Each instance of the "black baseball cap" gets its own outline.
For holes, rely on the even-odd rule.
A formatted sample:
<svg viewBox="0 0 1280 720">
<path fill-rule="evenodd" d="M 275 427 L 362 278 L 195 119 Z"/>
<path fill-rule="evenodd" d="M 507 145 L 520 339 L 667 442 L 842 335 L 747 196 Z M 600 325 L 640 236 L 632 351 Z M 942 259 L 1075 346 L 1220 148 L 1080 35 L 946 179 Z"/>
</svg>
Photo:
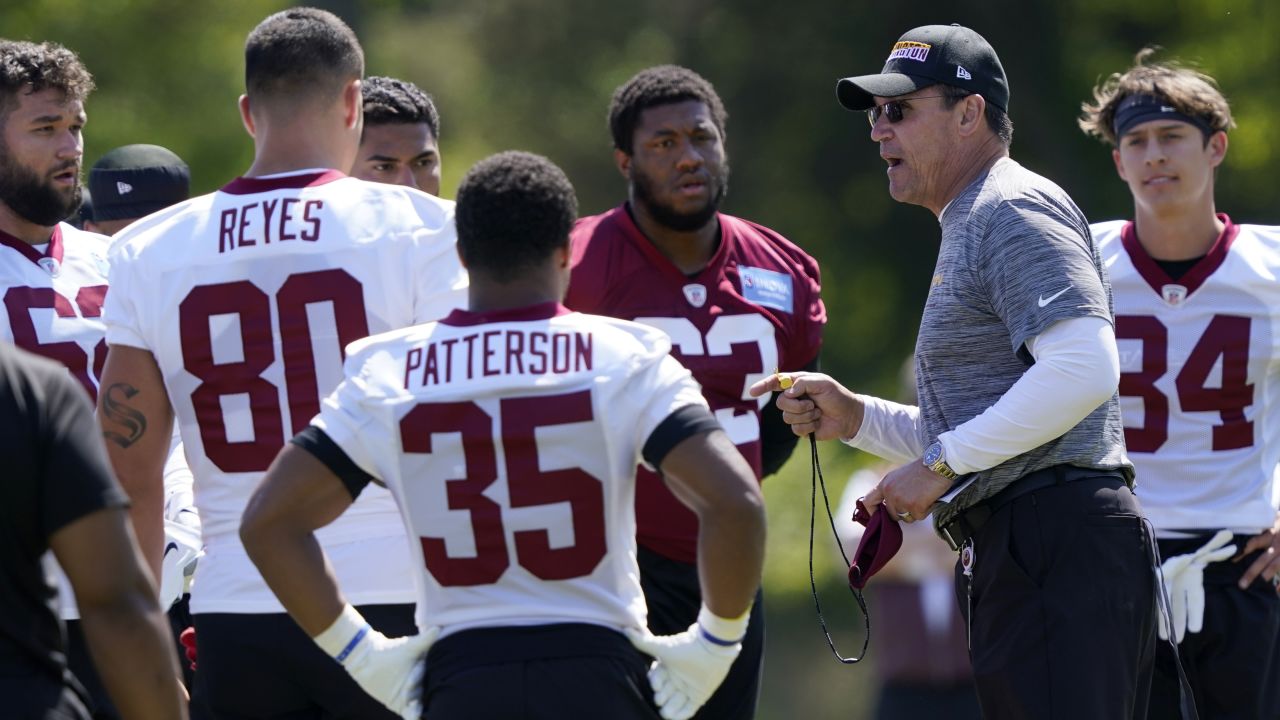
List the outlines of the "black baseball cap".
<svg viewBox="0 0 1280 720">
<path fill-rule="evenodd" d="M 1007 112 L 1009 99 L 1009 86 L 1002 66 L 992 46 L 975 31 L 957 24 L 919 26 L 905 33 L 893 47 L 881 73 L 845 78 L 838 81 L 837 96 L 841 106 L 859 112 L 875 106 L 874 97 L 897 97 L 934 84 L 947 84 L 980 95 L 989 103 Z"/>
<path fill-rule="evenodd" d="M 100 158 L 90 170 L 88 184 L 93 201 L 92 209 L 94 221 L 137 219 L 187 199 L 190 191 L 190 177 L 188 165 L 170 150 L 156 145 L 136 144 L 115 148 Z"/>
</svg>

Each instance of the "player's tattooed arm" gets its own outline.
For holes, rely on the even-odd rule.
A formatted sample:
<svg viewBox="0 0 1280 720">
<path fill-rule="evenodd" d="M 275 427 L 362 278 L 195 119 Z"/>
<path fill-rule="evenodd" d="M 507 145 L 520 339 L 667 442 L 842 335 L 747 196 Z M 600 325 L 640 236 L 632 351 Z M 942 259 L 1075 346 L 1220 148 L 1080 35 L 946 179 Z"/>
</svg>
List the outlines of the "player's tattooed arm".
<svg viewBox="0 0 1280 720">
<path fill-rule="evenodd" d="M 130 514 L 140 546 L 155 578 L 159 578 L 164 546 L 163 510 L 164 506 L 163 469 L 170 443 L 173 415 L 163 377 L 153 355 L 145 349 L 111 344 L 102 374 L 98 402 L 98 420 L 114 473 L 131 500 Z"/>
<path fill-rule="evenodd" d="M 131 405 L 130 401 L 139 393 L 138 389 L 127 383 L 121 382 L 106 387 L 102 390 L 101 408 L 104 428 L 102 432 L 104 439 L 117 445 L 122 448 L 129 448 L 145 434 L 147 429 L 147 418 L 143 413 Z"/>
</svg>

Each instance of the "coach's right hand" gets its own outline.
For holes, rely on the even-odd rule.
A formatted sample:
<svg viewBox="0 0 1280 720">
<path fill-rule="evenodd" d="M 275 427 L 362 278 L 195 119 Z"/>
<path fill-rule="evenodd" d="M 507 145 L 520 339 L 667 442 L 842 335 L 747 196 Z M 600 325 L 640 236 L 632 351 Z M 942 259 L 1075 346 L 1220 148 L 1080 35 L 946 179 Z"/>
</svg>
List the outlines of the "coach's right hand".
<svg viewBox="0 0 1280 720">
<path fill-rule="evenodd" d="M 858 433 L 864 416 L 864 407 L 862 399 L 829 376 L 817 373 L 798 372 L 794 373 L 775 373 L 752 385 L 748 391 L 755 398 L 770 392 L 779 392 L 776 403 L 785 421 L 796 435 L 801 436 L 813 433 L 818 440 L 849 439 Z M 784 379 L 791 383 L 786 388 Z"/>
<path fill-rule="evenodd" d="M 419 720 L 421 716 L 420 686 L 425 670 L 424 656 L 440 632 L 439 627 L 430 627 L 413 636 L 389 638 L 370 626 L 355 608 L 348 604 L 332 625 L 313 639 L 324 650 L 342 665 L 362 689 L 405 720 Z"/>
</svg>

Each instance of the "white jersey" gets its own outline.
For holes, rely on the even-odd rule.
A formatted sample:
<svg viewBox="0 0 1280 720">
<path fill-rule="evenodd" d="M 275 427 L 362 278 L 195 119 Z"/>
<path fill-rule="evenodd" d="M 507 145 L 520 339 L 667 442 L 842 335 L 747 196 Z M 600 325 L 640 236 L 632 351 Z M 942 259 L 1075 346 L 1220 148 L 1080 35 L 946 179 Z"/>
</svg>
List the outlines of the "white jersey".
<svg viewBox="0 0 1280 720">
<path fill-rule="evenodd" d="M 105 326 L 101 317 L 107 288 L 109 237 L 76 229 L 69 224 L 61 223 L 54 228 L 49 243 L 41 250 L 0 231 L 0 289 L 6 309 L 0 322 L 0 338 L 32 352 L 59 362 L 79 381 L 93 400 L 97 398 L 101 373 L 106 354 Z M 181 487 L 185 462 L 180 450 L 171 454 L 166 466 L 166 502 L 181 509 Z M 59 588 L 59 614 L 64 619 L 79 619 L 78 609 L 68 583 L 59 566 L 51 559 Z"/>
<path fill-rule="evenodd" d="M 1225 215 L 1219 215 L 1228 225 L 1207 255 L 1175 283 L 1140 246 L 1132 223 L 1114 221 L 1091 226 L 1111 280 L 1122 374 L 1119 389 L 1128 452 L 1137 470 L 1137 492 L 1159 535 L 1172 538 L 1182 531 L 1227 528 L 1240 533 L 1257 533 L 1275 523 L 1280 441 L 1280 227 L 1232 224 Z"/>
<path fill-rule="evenodd" d="M 106 355 L 102 310 L 107 288 L 107 254 L 110 238 L 79 230 L 62 222 L 54 228 L 50 242 L 43 251 L 0 231 L 0 290 L 3 294 L 4 311 L 0 316 L 0 337 L 26 350 L 59 362 L 83 385 L 92 398 L 97 398 L 98 380 Z"/>
<path fill-rule="evenodd" d="M 660 331 L 628 321 L 574 313 L 552 303 L 486 315 L 459 311 L 441 321 L 368 339 L 351 347 L 344 380 L 314 421 L 360 468 L 392 489 L 411 538 L 420 587 L 418 625 L 441 625 L 446 634 L 477 627 L 583 622 L 616 628 L 645 626 L 646 608 L 638 577 L 634 511 L 635 471 L 648 437 L 671 413 L 685 406 L 707 407 L 697 382 L 669 353 L 670 339 Z"/>
<path fill-rule="evenodd" d="M 196 503 L 201 516 L 206 554 L 198 564 L 192 590 L 192 612 L 273 613 L 284 611 L 244 552 L 237 533 L 244 507 L 276 453 L 319 411 L 320 400 L 341 380 L 344 346 L 368 335 L 440 317 L 463 302 L 467 278 L 456 255 L 452 203 L 403 187 L 363 182 L 331 169 L 235 180 L 218 192 L 192 199 L 136 222 L 117 237 L 111 251 L 111 290 L 105 310 L 108 343 L 146 349 L 155 357 L 179 422 L 194 478 Z M 346 516 L 317 533 L 355 604 L 413 602 L 403 531 L 391 496 L 378 490 L 361 499 Z"/>
</svg>

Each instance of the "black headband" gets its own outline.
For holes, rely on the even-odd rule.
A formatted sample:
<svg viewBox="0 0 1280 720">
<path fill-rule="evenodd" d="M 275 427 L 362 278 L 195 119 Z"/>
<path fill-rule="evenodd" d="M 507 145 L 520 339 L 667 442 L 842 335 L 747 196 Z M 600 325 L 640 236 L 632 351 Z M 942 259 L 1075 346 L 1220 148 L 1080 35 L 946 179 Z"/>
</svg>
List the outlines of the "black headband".
<svg viewBox="0 0 1280 720">
<path fill-rule="evenodd" d="M 1114 115 L 1113 126 L 1114 134 L 1117 141 L 1127 132 L 1138 124 L 1158 119 L 1169 119 L 1188 123 L 1197 127 L 1208 137 L 1217 131 L 1203 118 L 1186 114 L 1179 111 L 1166 98 L 1150 95 L 1131 95 L 1122 100 Z"/>
</svg>

